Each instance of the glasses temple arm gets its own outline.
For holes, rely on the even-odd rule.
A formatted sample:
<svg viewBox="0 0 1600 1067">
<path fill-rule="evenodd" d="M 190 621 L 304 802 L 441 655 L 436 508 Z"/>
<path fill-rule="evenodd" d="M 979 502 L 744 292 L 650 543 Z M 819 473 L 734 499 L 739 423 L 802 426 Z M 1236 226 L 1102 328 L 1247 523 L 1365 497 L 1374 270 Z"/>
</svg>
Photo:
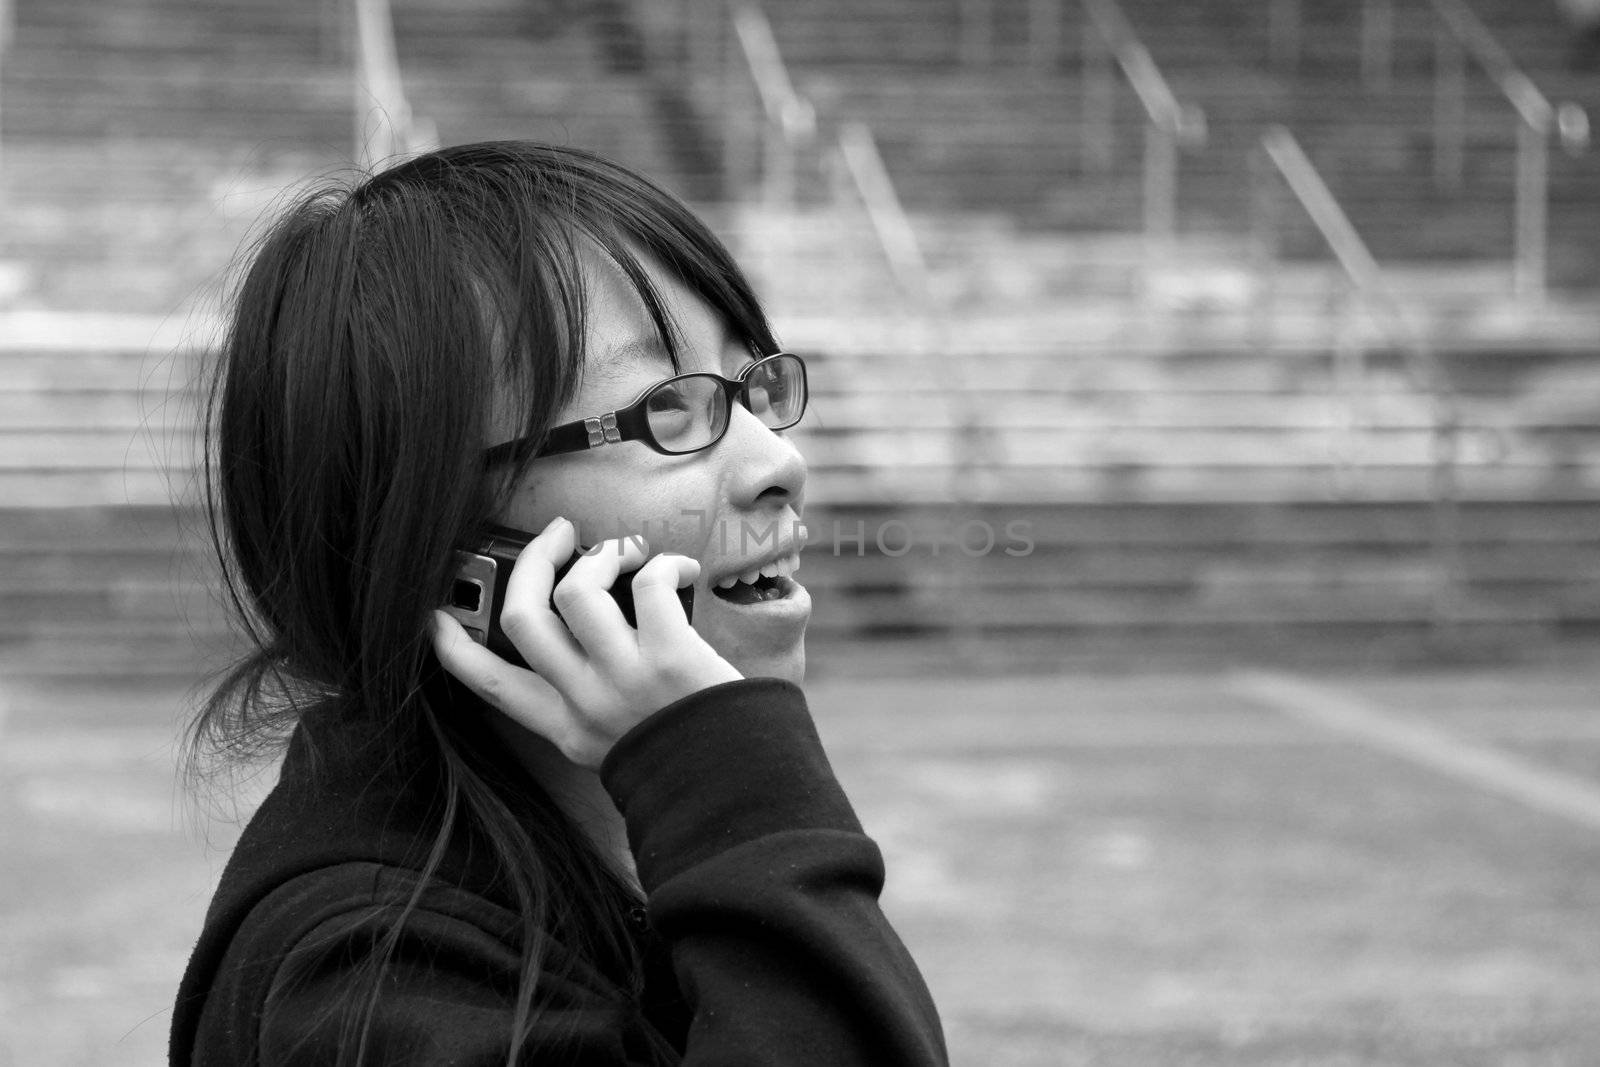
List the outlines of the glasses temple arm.
<svg viewBox="0 0 1600 1067">
<path fill-rule="evenodd" d="M 554 428 L 545 436 L 543 446 L 529 458 L 536 458 L 585 450 L 591 447 L 587 424 L 590 420 L 579 420 Z M 521 437 L 485 449 L 484 460 L 486 465 L 493 465 L 519 458 L 533 438 Z"/>
</svg>

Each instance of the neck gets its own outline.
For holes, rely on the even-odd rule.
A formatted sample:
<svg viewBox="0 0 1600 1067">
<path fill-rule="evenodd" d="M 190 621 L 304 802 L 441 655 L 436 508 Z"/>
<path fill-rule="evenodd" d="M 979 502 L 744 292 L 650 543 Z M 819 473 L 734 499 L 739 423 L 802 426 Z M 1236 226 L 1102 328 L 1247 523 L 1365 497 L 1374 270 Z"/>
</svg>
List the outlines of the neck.
<svg viewBox="0 0 1600 1067">
<path fill-rule="evenodd" d="M 601 783 L 598 774 L 568 761 L 554 745 L 502 716 L 495 715 L 492 728 L 521 764 L 546 790 L 560 809 L 579 828 L 592 847 L 637 889 L 637 876 L 622 817 Z"/>
</svg>

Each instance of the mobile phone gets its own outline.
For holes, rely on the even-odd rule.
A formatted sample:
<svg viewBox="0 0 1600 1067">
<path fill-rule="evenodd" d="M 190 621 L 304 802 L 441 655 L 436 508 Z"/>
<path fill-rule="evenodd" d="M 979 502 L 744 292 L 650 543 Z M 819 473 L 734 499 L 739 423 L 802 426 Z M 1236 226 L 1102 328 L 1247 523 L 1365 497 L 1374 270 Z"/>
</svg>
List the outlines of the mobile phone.
<svg viewBox="0 0 1600 1067">
<path fill-rule="evenodd" d="M 444 610 L 459 621 L 471 638 L 514 664 L 526 667 L 526 662 L 500 626 L 499 617 L 512 569 L 519 554 L 534 535 L 505 526 L 490 526 L 471 548 L 456 550 L 454 571 Z M 638 628 L 631 583 L 632 573 L 622 574 L 609 591 L 630 627 Z M 687 618 L 692 621 L 693 587 L 680 587 L 677 592 Z M 584 552 L 577 550 L 556 572 L 554 582 L 558 584 Z"/>
</svg>

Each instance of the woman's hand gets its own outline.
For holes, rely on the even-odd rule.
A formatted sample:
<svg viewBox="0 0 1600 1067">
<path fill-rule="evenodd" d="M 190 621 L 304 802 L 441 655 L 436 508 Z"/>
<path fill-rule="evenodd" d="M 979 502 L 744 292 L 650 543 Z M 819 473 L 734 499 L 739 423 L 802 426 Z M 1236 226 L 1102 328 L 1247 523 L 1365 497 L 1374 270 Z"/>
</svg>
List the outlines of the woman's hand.
<svg viewBox="0 0 1600 1067">
<path fill-rule="evenodd" d="M 458 622 L 444 612 L 434 612 L 433 647 L 443 667 L 486 701 L 529 730 L 551 741 L 570 762 L 596 770 L 617 739 L 652 713 L 703 688 L 743 677 L 691 628 L 675 590 L 699 577 L 699 563 L 685 556 L 664 553 L 648 560 L 643 538 L 606 541 L 576 561 L 552 594 L 560 615 L 551 609 L 553 575 L 575 550 L 576 531 L 570 522 L 558 517 L 523 549 L 512 571 L 500 617 L 501 627 L 533 670 L 519 669 L 472 640 Z M 632 581 L 638 630 L 630 628 L 609 591 L 621 572 L 637 569 Z"/>
</svg>

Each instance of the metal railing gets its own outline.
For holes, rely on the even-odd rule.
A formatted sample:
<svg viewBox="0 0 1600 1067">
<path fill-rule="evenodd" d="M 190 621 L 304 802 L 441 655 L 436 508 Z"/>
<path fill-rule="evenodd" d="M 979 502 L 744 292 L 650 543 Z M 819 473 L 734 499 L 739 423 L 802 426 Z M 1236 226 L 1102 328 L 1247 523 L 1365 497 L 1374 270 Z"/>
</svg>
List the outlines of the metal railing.
<svg viewBox="0 0 1600 1067">
<path fill-rule="evenodd" d="M 1309 217 L 1347 277 L 1357 309 L 1371 317 L 1387 339 L 1402 351 L 1412 380 L 1428 397 L 1431 405 L 1429 495 L 1431 518 L 1431 549 L 1434 559 L 1433 617 L 1436 624 L 1448 624 L 1461 583 L 1458 474 L 1460 414 L 1458 401 L 1446 378 L 1436 350 L 1395 295 L 1383 271 L 1292 134 L 1279 125 L 1264 133 L 1254 162 L 1253 217 L 1260 299 L 1271 293 L 1277 255 L 1278 231 L 1274 174 L 1282 180 Z M 1342 329 L 1338 340 L 1336 373 L 1353 407 L 1366 385 L 1366 345 L 1356 330 Z M 1352 431 L 1360 423 L 1352 418 Z"/>
<path fill-rule="evenodd" d="M 1429 0 L 1445 30 L 1435 35 L 1435 100 L 1433 145 L 1435 181 L 1443 188 L 1457 191 L 1463 183 L 1466 115 L 1465 99 L 1466 61 L 1469 57 L 1481 68 L 1517 113 L 1516 178 L 1514 200 L 1513 275 L 1515 292 L 1528 299 L 1542 298 L 1547 282 L 1549 170 L 1550 141 L 1558 126 L 1556 110 L 1463 0 Z M 1576 150 L 1582 142 L 1566 138 L 1568 150 Z"/>
<path fill-rule="evenodd" d="M 765 12 L 757 2 L 739 3 L 733 10 L 734 33 L 760 101 L 763 118 L 762 135 L 761 200 L 769 206 L 793 208 L 797 199 L 797 174 L 802 154 L 827 148 L 819 138 L 816 110 L 812 102 L 795 88 Z M 869 128 L 860 122 L 842 123 L 833 146 L 858 195 L 887 266 L 904 296 L 923 306 L 931 297 L 930 271 L 912 222 L 906 213 Z"/>
<path fill-rule="evenodd" d="M 1142 226 L 1152 260 L 1168 245 L 1176 230 L 1179 146 L 1202 144 L 1206 137 L 1205 116 L 1198 107 L 1180 103 L 1115 0 L 1082 0 L 1087 22 L 1082 38 L 1083 151 L 1086 166 L 1103 172 L 1111 169 L 1115 154 L 1114 89 L 1113 65 L 1119 68 L 1142 105 L 1146 117 L 1142 177 Z"/>
<path fill-rule="evenodd" d="M 1466 97 L 1468 60 L 1482 71 L 1517 115 L 1517 126 L 1512 259 L 1513 290 L 1528 302 L 1541 300 L 1547 284 L 1550 141 L 1558 137 L 1567 151 L 1576 153 L 1588 143 L 1590 132 L 1587 114 L 1575 103 L 1552 104 L 1464 0 L 1425 0 L 1434 15 L 1434 79 L 1432 137 L 1432 167 L 1435 184 L 1444 191 L 1458 191 L 1464 183 L 1467 116 Z M 1394 0 L 1363 0 L 1361 24 L 1361 68 L 1363 83 L 1372 90 L 1386 89 L 1392 82 L 1394 47 Z M 1270 10 L 1271 51 L 1275 64 L 1292 69 L 1299 57 L 1300 0 L 1273 0 Z"/>
<path fill-rule="evenodd" d="M 948 320 L 936 297 L 935 276 L 915 227 L 898 194 L 869 127 L 859 122 L 842 123 L 837 140 L 838 160 L 868 218 L 879 247 L 901 293 L 918 315 L 925 340 L 924 354 L 945 393 L 959 438 L 956 459 L 950 470 L 950 494 L 956 502 L 974 500 L 978 462 L 992 450 L 970 383 L 971 358 L 956 353 L 948 338 Z"/>
<path fill-rule="evenodd" d="M 1179 149 L 1205 142 L 1206 120 L 1200 108 L 1180 103 L 1115 0 L 1080 0 L 1089 26 L 1083 37 L 1083 84 L 1084 90 L 1083 153 L 1088 167 L 1107 172 L 1114 163 L 1116 144 L 1114 117 L 1116 70 L 1120 70 L 1143 107 L 1146 118 L 1141 186 L 1142 198 L 1141 223 L 1151 264 L 1159 262 L 1176 231 Z M 734 35 L 757 93 L 763 115 L 760 178 L 763 201 L 784 206 L 794 202 L 798 162 L 817 139 L 815 107 L 794 86 L 777 47 L 769 22 L 759 2 L 744 2 L 733 5 Z M 1029 26 L 1040 32 L 1040 41 L 1030 43 L 1030 55 L 1038 66 L 1055 64 L 1065 0 L 1029 0 Z M 971 63 L 990 56 L 987 28 L 993 17 L 991 0 L 962 0 L 960 53 Z"/>
<path fill-rule="evenodd" d="M 352 0 L 355 30 L 354 127 L 354 159 L 365 170 L 381 162 L 397 160 L 435 147 L 438 138 L 431 124 L 415 115 L 405 94 L 399 67 L 391 9 L 388 0 Z"/>
<path fill-rule="evenodd" d="M 885 263 L 899 290 L 922 314 L 930 310 L 932 302 L 932 274 L 914 226 L 903 205 L 869 127 L 862 122 L 842 122 L 831 144 L 819 136 L 817 111 L 811 101 L 796 89 L 776 42 L 771 25 L 759 2 L 742 2 L 732 9 L 734 36 L 761 105 L 762 125 L 761 201 L 768 206 L 791 210 L 798 201 L 798 173 L 802 157 L 832 155 L 854 190 Z"/>
<path fill-rule="evenodd" d="M 837 141 L 839 157 L 862 203 L 889 268 L 902 292 L 919 306 L 931 306 L 933 293 L 932 272 L 914 226 L 900 199 L 870 129 L 859 121 L 841 125 Z"/>
<path fill-rule="evenodd" d="M 741 3 L 733 10 L 733 28 L 760 102 L 765 121 L 762 125 L 762 154 L 761 175 L 762 199 L 770 206 L 794 206 L 796 196 L 798 158 L 816 138 L 816 114 L 811 102 L 796 90 L 779 50 L 770 24 L 763 10 L 756 3 Z"/>
</svg>

